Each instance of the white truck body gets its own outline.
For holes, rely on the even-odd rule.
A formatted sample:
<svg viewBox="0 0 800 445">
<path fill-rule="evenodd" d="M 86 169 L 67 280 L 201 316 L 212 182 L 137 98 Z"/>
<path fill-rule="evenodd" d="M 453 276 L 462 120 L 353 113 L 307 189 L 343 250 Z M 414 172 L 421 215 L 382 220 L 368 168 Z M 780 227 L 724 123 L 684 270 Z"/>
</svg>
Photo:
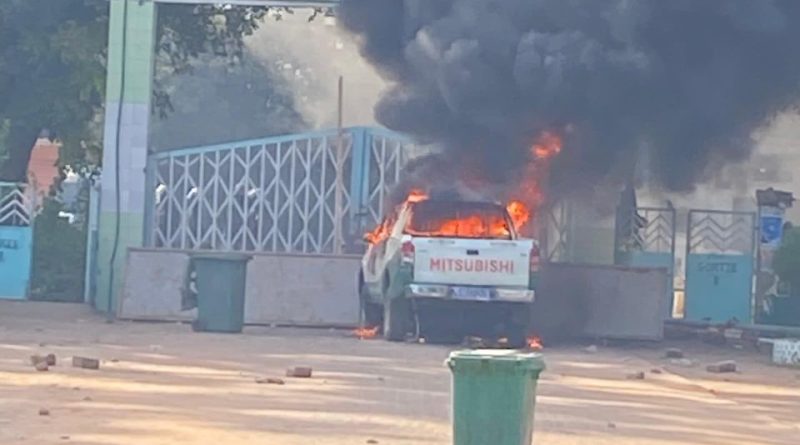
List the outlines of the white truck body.
<svg viewBox="0 0 800 445">
<path fill-rule="evenodd" d="M 503 287 L 527 287 L 529 283 L 530 254 L 533 246 L 533 240 L 500 240 L 441 238 L 415 238 L 411 239 L 415 249 L 415 258 L 413 270 L 414 282 L 438 284 Z"/>
<path fill-rule="evenodd" d="M 461 237 L 414 235 L 408 226 L 412 216 L 414 204 L 407 203 L 384 221 L 386 237 L 370 245 L 362 261 L 362 280 L 373 301 L 380 302 L 399 296 L 410 298 L 445 298 L 461 300 L 532 302 L 534 295 L 531 285 L 531 266 L 538 261 L 538 245 L 534 240 L 519 238 L 505 209 L 498 205 L 486 203 L 475 203 L 471 205 L 487 207 L 491 211 L 501 212 L 506 221 L 507 235 L 504 239 L 493 237 Z M 458 203 L 467 207 L 470 203 Z M 532 263 L 532 254 L 537 256 Z"/>
</svg>

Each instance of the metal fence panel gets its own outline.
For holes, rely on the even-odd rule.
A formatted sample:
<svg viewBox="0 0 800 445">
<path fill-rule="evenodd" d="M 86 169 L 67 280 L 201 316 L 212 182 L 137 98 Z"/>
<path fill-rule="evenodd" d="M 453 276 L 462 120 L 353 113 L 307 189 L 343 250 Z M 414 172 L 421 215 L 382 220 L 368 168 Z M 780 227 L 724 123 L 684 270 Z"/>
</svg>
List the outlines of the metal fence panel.
<svg viewBox="0 0 800 445">
<path fill-rule="evenodd" d="M 216 146 L 165 152 L 152 155 L 148 163 L 149 198 L 146 234 L 146 246 L 167 248 L 254 252 L 334 253 L 338 251 L 336 230 L 342 230 L 344 245 L 353 245 L 353 237 L 359 237 L 363 227 L 375 224 L 380 218 L 389 187 L 396 182 L 405 159 L 404 151 L 410 146 L 407 140 L 390 132 L 361 128 L 350 128 L 343 132 L 341 139 L 341 168 L 337 167 L 340 137 L 335 130 L 255 140 Z"/>
</svg>

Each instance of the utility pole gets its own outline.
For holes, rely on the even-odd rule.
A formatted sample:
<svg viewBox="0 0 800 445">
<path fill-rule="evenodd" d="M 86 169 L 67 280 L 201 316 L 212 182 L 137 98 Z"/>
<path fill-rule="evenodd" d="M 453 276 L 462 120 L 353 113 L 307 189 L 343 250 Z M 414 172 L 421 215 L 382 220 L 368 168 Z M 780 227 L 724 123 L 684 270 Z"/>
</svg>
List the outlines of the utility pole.
<svg viewBox="0 0 800 445">
<path fill-rule="evenodd" d="M 338 111 L 337 140 L 335 164 L 336 174 L 334 211 L 334 254 L 341 254 L 343 249 L 343 232 L 342 227 L 344 214 L 343 209 L 344 179 L 343 181 L 345 156 L 344 141 L 343 116 L 343 76 L 339 76 L 338 83 Z"/>
</svg>

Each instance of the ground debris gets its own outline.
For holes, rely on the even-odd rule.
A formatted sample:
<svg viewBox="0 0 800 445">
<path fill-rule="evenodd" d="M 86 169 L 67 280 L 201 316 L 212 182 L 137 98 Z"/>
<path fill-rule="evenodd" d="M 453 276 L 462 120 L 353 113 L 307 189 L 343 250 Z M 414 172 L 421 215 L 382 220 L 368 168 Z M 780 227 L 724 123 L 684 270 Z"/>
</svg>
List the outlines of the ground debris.
<svg viewBox="0 0 800 445">
<path fill-rule="evenodd" d="M 662 374 L 663 372 L 662 370 L 657 368 L 652 368 L 650 372 L 654 374 Z"/>
<path fill-rule="evenodd" d="M 685 358 L 680 358 L 678 359 L 671 359 L 670 362 L 671 364 L 684 367 L 693 367 L 697 364 L 693 360 Z"/>
<path fill-rule="evenodd" d="M 311 378 L 313 371 L 311 367 L 298 366 L 287 369 L 286 374 L 287 377 L 302 378 Z"/>
<path fill-rule="evenodd" d="M 629 374 L 626 375 L 626 379 L 629 380 L 644 380 L 645 378 L 645 373 L 642 371 L 641 371 Z"/>
<path fill-rule="evenodd" d="M 607 425 L 607 427 L 611 429 L 615 429 L 616 428 L 616 424 L 612 422 L 608 422 Z"/>
<path fill-rule="evenodd" d="M 267 384 L 284 385 L 285 383 L 286 382 L 282 379 L 278 378 L 274 378 L 268 377 L 270 378 L 258 378 L 254 381 L 259 384 Z"/>
<path fill-rule="evenodd" d="M 706 369 L 708 372 L 715 373 L 731 373 L 737 371 L 737 366 L 736 362 L 731 360 L 721 361 L 707 366 Z"/>
<path fill-rule="evenodd" d="M 678 348 L 667 348 L 664 355 L 667 358 L 673 359 L 677 359 L 684 358 L 684 354 L 682 350 Z"/>
<path fill-rule="evenodd" d="M 44 408 L 40 408 L 38 412 L 39 415 L 42 416 L 48 416 L 50 415 L 50 411 L 48 409 Z"/>
<path fill-rule="evenodd" d="M 593 354 L 598 352 L 598 349 L 597 345 L 591 345 L 585 348 L 584 347 L 584 352 Z"/>
<path fill-rule="evenodd" d="M 49 370 L 49 367 L 46 361 L 40 361 L 34 365 L 35 369 L 40 372 L 44 372 Z"/>
<path fill-rule="evenodd" d="M 368 444 L 373 445 L 380 443 L 377 440 L 373 439 L 369 439 L 365 442 Z"/>
<path fill-rule="evenodd" d="M 72 366 L 78 368 L 94 370 L 98 370 L 100 366 L 100 363 L 98 359 L 82 357 L 75 356 L 72 360 Z"/>
</svg>

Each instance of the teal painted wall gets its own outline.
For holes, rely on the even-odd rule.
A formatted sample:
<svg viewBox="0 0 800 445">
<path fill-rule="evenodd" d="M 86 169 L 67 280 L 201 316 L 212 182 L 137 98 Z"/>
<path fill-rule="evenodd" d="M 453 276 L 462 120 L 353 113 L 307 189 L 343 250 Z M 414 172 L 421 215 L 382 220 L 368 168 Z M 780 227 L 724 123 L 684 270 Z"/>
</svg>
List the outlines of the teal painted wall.
<svg viewBox="0 0 800 445">
<path fill-rule="evenodd" d="M 32 227 L 0 226 L 0 299 L 13 299 L 17 300 L 26 299 L 28 294 L 31 270 L 32 246 Z"/>
<path fill-rule="evenodd" d="M 686 263 L 686 296 L 685 307 L 686 319 L 697 321 L 708 319 L 715 322 L 725 322 L 735 317 L 742 323 L 751 323 L 752 288 L 753 272 L 753 259 L 752 255 L 724 254 L 689 254 Z"/>
</svg>

